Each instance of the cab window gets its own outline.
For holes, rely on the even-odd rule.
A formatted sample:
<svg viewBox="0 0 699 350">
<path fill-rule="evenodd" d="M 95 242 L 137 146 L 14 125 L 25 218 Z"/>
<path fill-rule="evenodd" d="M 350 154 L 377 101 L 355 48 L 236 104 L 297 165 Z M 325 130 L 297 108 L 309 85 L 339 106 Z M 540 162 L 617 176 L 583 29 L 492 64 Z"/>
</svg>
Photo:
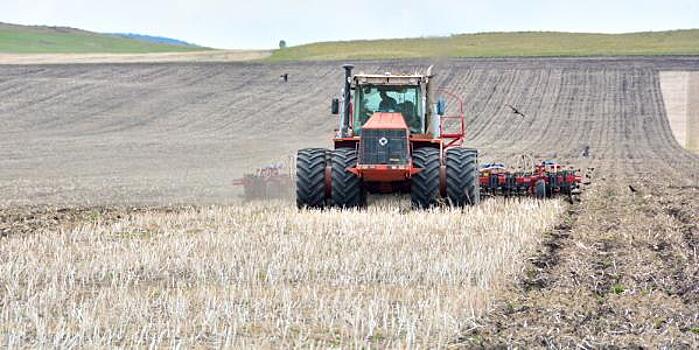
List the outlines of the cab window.
<svg viewBox="0 0 699 350">
<path fill-rule="evenodd" d="M 354 122 L 354 128 L 355 134 L 360 134 L 362 127 L 375 112 L 397 112 L 402 114 L 412 134 L 413 133 L 421 133 L 422 124 L 420 118 L 419 103 L 419 89 L 415 86 L 375 86 L 368 85 L 358 87 L 355 97 L 356 104 Z"/>
</svg>

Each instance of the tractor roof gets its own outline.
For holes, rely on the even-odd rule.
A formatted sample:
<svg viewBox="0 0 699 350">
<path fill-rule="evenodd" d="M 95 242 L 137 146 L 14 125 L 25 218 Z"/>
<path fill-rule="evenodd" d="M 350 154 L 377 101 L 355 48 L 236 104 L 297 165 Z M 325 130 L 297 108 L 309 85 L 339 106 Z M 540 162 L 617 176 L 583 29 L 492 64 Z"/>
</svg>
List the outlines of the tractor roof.
<svg viewBox="0 0 699 350">
<path fill-rule="evenodd" d="M 394 75 L 389 73 L 383 74 L 368 74 L 360 73 L 353 76 L 353 83 L 361 85 L 418 85 L 421 83 L 427 83 L 431 75 L 416 74 L 404 75 Z"/>
</svg>

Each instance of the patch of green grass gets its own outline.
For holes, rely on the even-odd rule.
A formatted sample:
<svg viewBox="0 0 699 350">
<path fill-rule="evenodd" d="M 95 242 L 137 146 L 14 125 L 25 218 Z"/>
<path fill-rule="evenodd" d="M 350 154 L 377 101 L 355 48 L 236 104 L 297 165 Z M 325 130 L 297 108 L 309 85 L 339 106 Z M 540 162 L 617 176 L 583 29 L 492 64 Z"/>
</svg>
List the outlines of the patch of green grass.
<svg viewBox="0 0 699 350">
<path fill-rule="evenodd" d="M 611 289 L 612 293 L 619 295 L 623 293 L 624 293 L 625 289 L 623 285 L 619 284 L 614 284 Z"/>
<path fill-rule="evenodd" d="M 621 34 L 601 34 L 541 32 L 488 33 L 453 35 L 448 37 L 327 42 L 315 43 L 276 50 L 268 60 L 276 61 L 303 60 L 377 59 L 400 58 L 455 57 L 540 57 L 563 56 L 627 56 L 650 55 L 699 55 L 699 29 Z"/>
<path fill-rule="evenodd" d="M 199 51 L 208 49 L 199 47 L 191 47 L 152 43 L 131 39 L 109 34 L 102 34 L 67 28 L 41 27 L 10 25 L 0 24 L 0 53 L 142 53 Z"/>
</svg>

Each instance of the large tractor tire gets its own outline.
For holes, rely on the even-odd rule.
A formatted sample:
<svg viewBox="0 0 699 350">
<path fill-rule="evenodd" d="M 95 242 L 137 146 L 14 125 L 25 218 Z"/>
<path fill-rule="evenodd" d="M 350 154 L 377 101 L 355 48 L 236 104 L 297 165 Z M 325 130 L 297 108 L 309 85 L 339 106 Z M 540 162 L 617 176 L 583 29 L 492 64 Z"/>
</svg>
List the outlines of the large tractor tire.
<svg viewBox="0 0 699 350">
<path fill-rule="evenodd" d="M 342 208 L 361 207 L 366 205 L 366 192 L 360 178 L 346 169 L 357 166 L 357 154 L 354 149 L 346 148 L 332 150 L 331 160 L 332 164 L 332 195 L 331 193 L 332 204 L 336 207 Z"/>
<path fill-rule="evenodd" d="M 426 209 L 436 204 L 439 198 L 440 192 L 440 154 L 438 149 L 430 148 L 422 148 L 414 151 L 413 156 L 413 166 L 422 170 L 413 176 L 411 182 L 411 200 L 414 208 L 422 209 Z"/>
<path fill-rule="evenodd" d="M 452 206 L 459 207 L 470 205 L 477 205 L 480 201 L 480 187 L 478 161 L 478 151 L 474 149 L 458 148 L 447 149 L 446 156 L 446 187 L 447 199 Z"/>
<path fill-rule="evenodd" d="M 320 148 L 306 148 L 298 151 L 297 155 L 296 184 L 296 202 L 298 208 L 323 208 L 325 204 L 325 194 L 326 190 L 325 177 L 325 171 L 327 160 L 328 150 Z"/>
</svg>

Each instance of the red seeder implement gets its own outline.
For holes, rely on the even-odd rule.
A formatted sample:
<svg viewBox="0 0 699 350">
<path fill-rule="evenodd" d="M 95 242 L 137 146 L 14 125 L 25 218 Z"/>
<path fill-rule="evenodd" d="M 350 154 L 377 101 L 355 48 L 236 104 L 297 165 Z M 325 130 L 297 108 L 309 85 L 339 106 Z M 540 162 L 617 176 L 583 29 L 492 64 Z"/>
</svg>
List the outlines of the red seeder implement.
<svg viewBox="0 0 699 350">
<path fill-rule="evenodd" d="M 582 177 L 579 170 L 564 167 L 552 160 L 547 160 L 527 168 L 520 166 L 517 170 L 509 169 L 502 163 L 486 163 L 481 165 L 480 172 L 480 180 L 481 194 L 494 196 L 498 195 L 507 196 L 535 196 L 539 198 L 546 198 L 558 195 L 564 195 L 571 196 L 579 194 Z M 526 156 L 522 156 L 523 162 Z"/>
<path fill-rule="evenodd" d="M 244 190 L 244 196 L 245 200 L 262 199 L 287 198 L 291 195 L 294 187 L 293 174 L 284 171 L 285 167 L 283 163 L 279 163 L 258 168 L 252 173 L 246 174 L 241 178 L 233 180 L 232 185 L 237 186 L 242 186 Z"/>
</svg>

